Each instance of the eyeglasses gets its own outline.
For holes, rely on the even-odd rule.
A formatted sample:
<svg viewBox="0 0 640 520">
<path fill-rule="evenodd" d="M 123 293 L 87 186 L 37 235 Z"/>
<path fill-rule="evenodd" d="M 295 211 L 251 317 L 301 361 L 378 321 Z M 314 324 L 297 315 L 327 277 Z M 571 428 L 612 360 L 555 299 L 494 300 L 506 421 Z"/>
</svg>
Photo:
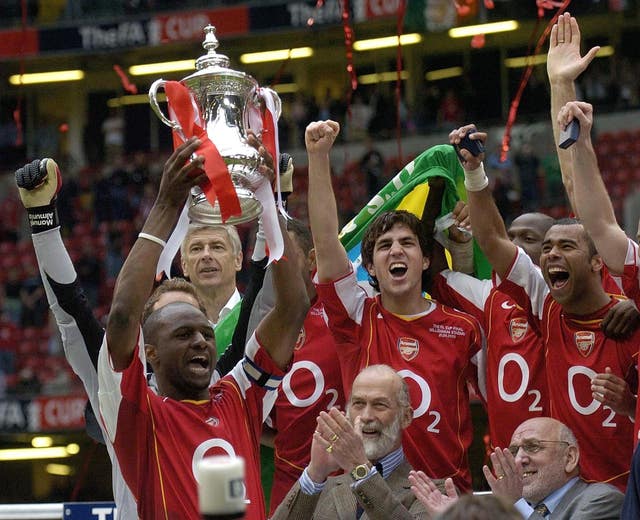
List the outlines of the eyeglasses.
<svg viewBox="0 0 640 520">
<path fill-rule="evenodd" d="M 515 457 L 521 448 L 526 454 L 530 455 L 535 454 L 539 452 L 544 449 L 544 444 L 564 444 L 568 446 L 571 445 L 565 441 L 539 440 L 531 440 L 518 445 L 512 445 L 508 448 L 512 455 Z"/>
</svg>

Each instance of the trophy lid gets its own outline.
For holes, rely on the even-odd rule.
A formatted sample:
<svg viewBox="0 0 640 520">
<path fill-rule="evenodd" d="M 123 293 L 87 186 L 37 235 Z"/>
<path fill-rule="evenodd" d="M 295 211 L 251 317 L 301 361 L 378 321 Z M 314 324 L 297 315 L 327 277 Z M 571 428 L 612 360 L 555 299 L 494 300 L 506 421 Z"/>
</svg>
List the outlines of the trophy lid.
<svg viewBox="0 0 640 520">
<path fill-rule="evenodd" d="M 219 42 L 215 35 L 216 28 L 209 23 L 204 29 L 205 35 L 205 39 L 202 45 L 207 52 L 207 54 L 203 55 L 196 60 L 196 69 L 201 70 L 211 66 L 216 66 L 226 68 L 229 66 L 230 62 L 229 58 L 223 54 L 219 54 L 215 51 L 219 45 Z"/>
<path fill-rule="evenodd" d="M 191 90 L 198 91 L 205 86 L 207 93 L 217 89 L 230 90 L 238 93 L 247 92 L 257 87 L 257 81 L 246 73 L 229 68 L 230 61 L 228 57 L 215 51 L 219 44 L 215 34 L 216 28 L 209 24 L 204 28 L 205 38 L 202 45 L 207 52 L 196 60 L 196 72 L 180 80 Z"/>
</svg>

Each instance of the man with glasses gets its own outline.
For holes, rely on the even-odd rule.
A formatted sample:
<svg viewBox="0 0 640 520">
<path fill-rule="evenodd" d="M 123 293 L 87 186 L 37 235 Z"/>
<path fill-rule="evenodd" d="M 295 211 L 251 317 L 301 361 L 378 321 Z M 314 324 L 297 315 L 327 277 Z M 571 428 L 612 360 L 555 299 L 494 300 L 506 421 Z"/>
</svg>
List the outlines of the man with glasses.
<svg viewBox="0 0 640 520">
<path fill-rule="evenodd" d="M 526 520 L 550 518 L 555 520 L 570 519 L 619 519 L 624 495 L 614 487 L 603 483 L 589 483 L 580 476 L 580 449 L 573 433 L 564 423 L 546 416 L 527 420 L 518 426 L 513 434 L 509 448 L 496 448 L 491 455 L 493 472 L 486 465 L 482 469 L 494 495 L 514 505 Z M 445 484 L 448 494 L 443 496 L 431 482 L 418 472 L 410 475 L 414 492 L 432 514 L 444 510 L 457 499 L 456 492 Z"/>
</svg>

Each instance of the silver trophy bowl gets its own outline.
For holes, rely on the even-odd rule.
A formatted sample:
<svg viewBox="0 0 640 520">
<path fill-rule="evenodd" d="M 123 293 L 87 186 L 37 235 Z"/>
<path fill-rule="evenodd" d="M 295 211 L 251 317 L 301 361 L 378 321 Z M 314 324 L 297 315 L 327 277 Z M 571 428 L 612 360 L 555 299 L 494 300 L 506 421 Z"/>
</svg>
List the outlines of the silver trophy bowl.
<svg viewBox="0 0 640 520">
<path fill-rule="evenodd" d="M 229 58 L 216 52 L 219 43 L 215 35 L 215 27 L 209 25 L 204 28 L 205 36 L 203 46 L 207 53 L 196 60 L 196 72 L 182 79 L 181 83 L 187 87 L 198 110 L 207 134 L 218 150 L 226 165 L 240 203 L 242 215 L 229 218 L 226 224 L 238 224 L 258 218 L 262 212 L 262 206 L 255 196 L 253 190 L 263 178 L 257 170 L 262 160 L 257 150 L 247 144 L 247 130 L 251 130 L 251 122 L 258 120 L 264 103 L 259 94 L 259 86 L 256 80 L 248 74 L 229 68 Z M 200 188 L 194 188 L 191 193 L 189 216 L 191 221 L 205 225 L 223 224 L 218 201 L 212 206 Z M 149 95 L 151 107 L 162 122 L 184 137 L 179 123 L 168 118 L 161 110 L 157 100 L 158 89 L 164 87 L 166 80 L 159 79 L 150 86 Z M 272 97 L 279 118 L 281 108 L 280 98 L 272 91 L 267 92 Z"/>
</svg>

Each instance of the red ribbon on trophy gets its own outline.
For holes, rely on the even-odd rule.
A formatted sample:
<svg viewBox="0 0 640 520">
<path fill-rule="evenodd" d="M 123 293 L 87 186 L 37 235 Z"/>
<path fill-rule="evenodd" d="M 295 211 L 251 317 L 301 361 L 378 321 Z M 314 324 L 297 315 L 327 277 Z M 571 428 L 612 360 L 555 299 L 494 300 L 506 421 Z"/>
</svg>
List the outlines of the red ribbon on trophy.
<svg viewBox="0 0 640 520">
<path fill-rule="evenodd" d="M 205 157 L 204 168 L 208 181 L 205 181 L 201 187 L 209 203 L 213 206 L 218 199 L 221 217 L 223 222 L 232 216 L 241 215 L 240 204 L 231 177 L 228 172 L 227 166 L 217 148 L 207 134 L 205 129 L 199 125 L 200 115 L 189 91 L 182 83 L 175 81 L 167 81 L 164 86 L 169 106 L 181 128 L 181 132 L 174 128 L 173 134 L 174 148 L 183 142 L 194 136 L 201 140 L 202 144 L 195 153 Z"/>
</svg>

